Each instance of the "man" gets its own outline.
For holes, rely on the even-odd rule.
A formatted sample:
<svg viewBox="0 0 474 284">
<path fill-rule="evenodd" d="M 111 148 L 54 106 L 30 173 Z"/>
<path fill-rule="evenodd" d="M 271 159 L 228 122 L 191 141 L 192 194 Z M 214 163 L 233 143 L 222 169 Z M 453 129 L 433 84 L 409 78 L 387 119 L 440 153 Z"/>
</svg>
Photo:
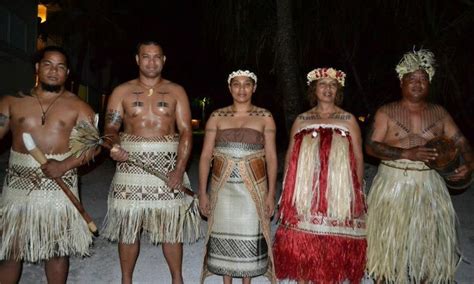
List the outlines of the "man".
<svg viewBox="0 0 474 284">
<path fill-rule="evenodd" d="M 46 48 L 41 52 L 39 61 L 35 65 L 39 84 L 27 93 L 19 93 L 15 95 L 2 97 L 0 101 L 0 138 L 3 138 L 10 130 L 12 135 L 12 143 L 9 163 L 4 184 L 0 210 L 3 214 L 0 224 L 2 235 L 2 242 L 0 248 L 0 258 L 2 262 L 0 269 L 0 283 L 17 283 L 21 275 L 23 261 L 34 262 L 45 261 L 45 273 L 49 283 L 65 283 L 68 275 L 70 255 L 87 255 L 89 246 L 92 241 L 87 225 L 71 202 L 51 178 L 61 177 L 77 197 L 77 167 L 90 159 L 93 153 L 77 158 L 69 154 L 69 139 L 72 129 L 80 122 L 92 123 L 94 112 L 88 105 L 72 93 L 66 90 L 64 85 L 69 73 L 67 57 L 63 49 L 52 46 Z M 33 157 L 29 155 L 21 137 L 25 131 L 31 134 L 39 149 L 48 154 L 48 162 L 40 167 Z"/>
<path fill-rule="evenodd" d="M 444 181 L 436 171 L 427 167 L 425 163 L 436 160 L 440 154 L 435 149 L 423 146 L 431 139 L 442 136 L 452 139 L 466 162 L 456 169 L 450 180 L 459 180 L 470 176 L 473 168 L 473 155 L 469 144 L 444 108 L 427 102 L 429 86 L 435 72 L 433 54 L 425 49 L 406 53 L 396 69 L 399 77 L 402 94 L 401 100 L 381 107 L 376 114 L 366 142 L 367 153 L 382 160 L 370 191 L 368 202 L 368 220 L 367 225 L 368 257 L 367 268 L 370 274 L 379 281 L 406 283 L 410 281 L 418 283 L 426 281 L 430 283 L 445 282 L 453 282 L 458 257 L 456 253 L 455 213 Z"/>
<path fill-rule="evenodd" d="M 131 283 L 134 269 L 140 248 L 140 235 L 143 230 L 154 244 L 162 243 L 163 252 L 171 273 L 172 283 L 182 283 L 182 245 L 183 241 L 194 242 L 199 236 L 199 213 L 195 210 L 189 210 L 191 199 L 179 190 L 182 184 L 189 188 L 189 180 L 185 172 L 186 165 L 191 152 L 192 136 L 190 107 L 185 90 L 177 84 L 163 78 L 161 74 L 166 58 L 160 45 L 153 41 L 140 42 L 137 47 L 136 60 L 139 70 L 139 77 L 120 85 L 113 91 L 107 107 L 105 133 L 110 136 L 113 147 L 110 153 L 111 158 L 118 162 L 109 197 L 107 218 L 103 234 L 110 240 L 119 242 L 118 246 L 122 275 L 122 283 Z M 129 157 L 139 161 L 147 167 L 169 175 L 166 182 L 136 166 L 126 163 Z M 123 122 L 124 132 L 118 135 Z"/>
</svg>

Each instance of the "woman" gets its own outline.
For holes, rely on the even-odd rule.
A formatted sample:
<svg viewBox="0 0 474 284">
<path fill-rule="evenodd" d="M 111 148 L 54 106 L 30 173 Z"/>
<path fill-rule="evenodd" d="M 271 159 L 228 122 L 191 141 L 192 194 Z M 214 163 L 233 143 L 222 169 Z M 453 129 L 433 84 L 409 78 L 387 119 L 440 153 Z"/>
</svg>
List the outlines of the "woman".
<svg viewBox="0 0 474 284">
<path fill-rule="evenodd" d="M 365 231 L 365 200 L 362 188 L 363 160 L 360 129 L 354 116 L 336 105 L 342 101 L 342 87 L 344 86 L 345 74 L 332 68 L 319 68 L 308 73 L 309 98 L 317 103 L 315 107 L 299 115 L 292 126 L 291 137 L 285 161 L 285 178 L 279 213 L 281 222 L 275 236 L 274 250 L 277 279 L 289 278 L 304 283 L 311 281 L 315 283 L 333 283 L 342 282 L 347 279 L 354 283 L 359 283 L 364 273 L 366 248 Z"/>
<path fill-rule="evenodd" d="M 256 88 L 257 78 L 253 72 L 238 70 L 230 74 L 228 78 L 229 89 L 233 99 L 233 105 L 213 111 L 207 123 L 203 147 L 199 165 L 199 206 L 202 214 L 208 218 L 208 233 L 206 239 L 206 248 L 202 276 L 202 283 L 209 274 L 223 275 L 224 283 L 231 283 L 233 277 L 242 278 L 242 283 L 250 283 L 251 278 L 264 274 L 273 282 L 275 281 L 270 239 L 270 218 L 273 214 L 277 164 L 275 140 L 275 124 L 270 111 L 252 105 L 251 99 Z M 212 161 L 212 177 L 210 193 L 207 193 L 208 177 Z"/>
</svg>

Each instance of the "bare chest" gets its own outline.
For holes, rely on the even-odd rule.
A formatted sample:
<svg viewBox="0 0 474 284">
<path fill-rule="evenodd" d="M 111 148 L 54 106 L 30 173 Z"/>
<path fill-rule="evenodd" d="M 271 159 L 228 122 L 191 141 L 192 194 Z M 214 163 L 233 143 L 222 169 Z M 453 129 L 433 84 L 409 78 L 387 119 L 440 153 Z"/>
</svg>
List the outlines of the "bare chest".
<svg viewBox="0 0 474 284">
<path fill-rule="evenodd" d="M 127 95 L 123 101 L 123 105 L 125 116 L 132 119 L 149 117 L 153 117 L 153 116 L 166 118 L 167 117 L 174 117 L 176 109 L 177 102 L 171 93 L 165 91 L 161 91 L 157 91 L 152 93 L 143 91 L 134 91 Z"/>
<path fill-rule="evenodd" d="M 416 111 L 403 110 L 391 114 L 389 124 L 387 135 L 387 139 L 392 145 L 396 145 L 405 148 L 409 148 L 426 144 L 426 142 L 438 136 L 442 135 L 444 130 L 443 117 L 432 111 Z"/>
</svg>

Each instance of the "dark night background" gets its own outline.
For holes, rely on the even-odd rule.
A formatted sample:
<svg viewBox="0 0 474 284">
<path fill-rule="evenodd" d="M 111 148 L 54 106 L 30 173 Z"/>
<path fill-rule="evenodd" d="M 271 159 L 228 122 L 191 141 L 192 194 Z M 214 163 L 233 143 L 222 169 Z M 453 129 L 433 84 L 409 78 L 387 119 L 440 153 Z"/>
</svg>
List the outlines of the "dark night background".
<svg viewBox="0 0 474 284">
<path fill-rule="evenodd" d="M 226 81 L 228 73 L 236 69 L 251 69 L 257 74 L 259 81 L 254 103 L 273 112 L 279 131 L 279 141 L 287 141 L 288 128 L 297 114 L 309 108 L 306 98 L 306 73 L 316 67 L 331 66 L 346 71 L 347 77 L 343 107 L 358 117 L 371 115 L 380 105 L 398 99 L 400 95 L 399 82 L 394 68 L 404 53 L 415 48 L 427 48 L 435 53 L 438 66 L 431 87 L 430 100 L 445 106 L 470 142 L 474 141 L 473 121 L 474 89 L 472 39 L 474 35 L 474 0 L 425 1 L 339 1 L 265 0 L 256 1 L 182 0 L 171 1 L 69 0 L 41 0 L 48 8 L 48 20 L 38 26 L 38 36 L 47 44 L 59 44 L 65 47 L 72 57 L 70 87 L 77 92 L 79 84 L 87 86 L 89 90 L 89 103 L 98 111 L 103 111 L 101 94 L 109 95 L 115 86 L 138 75 L 134 59 L 135 45 L 139 39 L 154 39 L 162 43 L 167 59 L 163 76 L 182 85 L 187 90 L 195 118 L 201 118 L 198 100 L 208 96 L 212 103 L 205 108 L 207 115 L 213 110 L 231 103 Z M 285 148 L 286 142 L 278 145 Z"/>
</svg>

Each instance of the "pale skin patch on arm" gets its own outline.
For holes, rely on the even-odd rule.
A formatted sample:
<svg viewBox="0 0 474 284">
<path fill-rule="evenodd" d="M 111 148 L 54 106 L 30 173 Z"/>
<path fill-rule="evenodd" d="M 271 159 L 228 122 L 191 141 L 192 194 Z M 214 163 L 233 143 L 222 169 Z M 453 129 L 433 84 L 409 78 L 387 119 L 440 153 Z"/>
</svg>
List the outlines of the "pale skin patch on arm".
<svg viewBox="0 0 474 284">
<path fill-rule="evenodd" d="M 6 115 L 2 113 L 0 113 L 0 127 L 5 127 L 7 124 L 9 120 L 9 117 Z"/>
<path fill-rule="evenodd" d="M 123 119 L 121 115 L 120 111 L 111 109 L 109 109 L 106 114 L 105 118 L 105 122 L 106 124 L 120 127 L 120 126 L 122 123 Z"/>
</svg>

